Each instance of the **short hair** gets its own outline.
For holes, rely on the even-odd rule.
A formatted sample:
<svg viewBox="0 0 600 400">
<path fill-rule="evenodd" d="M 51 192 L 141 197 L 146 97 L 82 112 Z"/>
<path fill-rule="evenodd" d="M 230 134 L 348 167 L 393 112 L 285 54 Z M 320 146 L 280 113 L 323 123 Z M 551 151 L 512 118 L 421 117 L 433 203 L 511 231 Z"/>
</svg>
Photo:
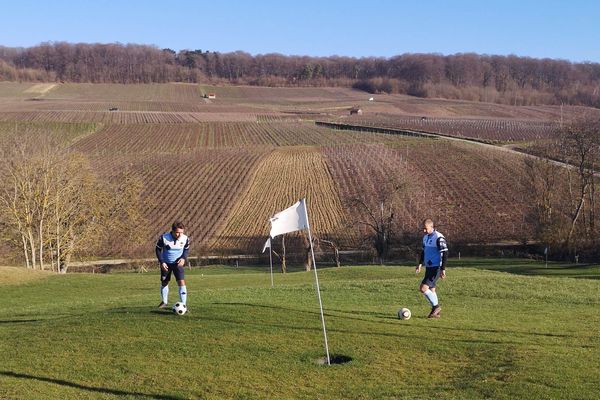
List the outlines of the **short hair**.
<svg viewBox="0 0 600 400">
<path fill-rule="evenodd" d="M 434 223 L 432 219 L 428 218 L 423 221 L 423 226 L 434 226 Z"/>
<path fill-rule="evenodd" d="M 185 229 L 185 225 L 180 221 L 175 221 L 172 225 L 172 231 L 176 231 L 178 229 Z"/>
</svg>

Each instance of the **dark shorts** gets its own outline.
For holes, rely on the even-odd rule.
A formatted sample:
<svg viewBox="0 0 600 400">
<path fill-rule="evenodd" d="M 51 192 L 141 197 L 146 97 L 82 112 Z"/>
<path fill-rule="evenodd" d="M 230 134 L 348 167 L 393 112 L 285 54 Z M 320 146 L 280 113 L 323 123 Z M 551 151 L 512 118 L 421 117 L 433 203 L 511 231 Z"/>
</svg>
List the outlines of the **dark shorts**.
<svg viewBox="0 0 600 400">
<path fill-rule="evenodd" d="M 435 288 L 437 280 L 438 280 L 440 276 L 442 271 L 440 267 L 426 267 L 425 270 L 425 276 L 422 281 L 421 284 L 423 284 L 429 286 L 429 288 Z"/>
<path fill-rule="evenodd" d="M 171 274 L 174 274 L 177 281 L 183 280 L 185 279 L 184 272 L 184 267 L 177 265 L 177 263 L 167 263 L 168 269 L 166 273 L 160 266 L 161 277 L 161 281 L 163 285 L 168 284 L 171 278 Z"/>
</svg>

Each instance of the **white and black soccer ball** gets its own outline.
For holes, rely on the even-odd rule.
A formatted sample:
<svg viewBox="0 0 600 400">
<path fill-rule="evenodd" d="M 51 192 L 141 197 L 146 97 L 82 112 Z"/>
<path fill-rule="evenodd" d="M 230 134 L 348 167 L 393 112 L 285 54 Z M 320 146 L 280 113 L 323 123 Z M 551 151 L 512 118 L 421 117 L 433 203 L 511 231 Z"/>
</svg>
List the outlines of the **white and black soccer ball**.
<svg viewBox="0 0 600 400">
<path fill-rule="evenodd" d="M 184 315 L 187 311 L 187 305 L 181 302 L 178 302 L 173 305 L 172 310 L 175 314 L 180 315 Z"/>
<path fill-rule="evenodd" d="M 407 320 L 411 318 L 411 311 L 407 308 L 401 308 L 398 312 L 398 318 L 402 320 Z"/>
</svg>

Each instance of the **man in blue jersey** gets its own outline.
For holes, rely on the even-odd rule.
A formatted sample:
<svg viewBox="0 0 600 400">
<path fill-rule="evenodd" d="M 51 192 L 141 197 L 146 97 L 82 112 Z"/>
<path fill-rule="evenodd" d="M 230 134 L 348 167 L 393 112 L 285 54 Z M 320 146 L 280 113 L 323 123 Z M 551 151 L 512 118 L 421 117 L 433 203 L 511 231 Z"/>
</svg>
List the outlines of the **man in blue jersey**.
<svg viewBox="0 0 600 400">
<path fill-rule="evenodd" d="M 420 285 L 420 290 L 431 304 L 432 308 L 428 318 L 439 318 L 441 310 L 436 291 L 436 283 L 439 277 L 443 279 L 446 277 L 445 267 L 446 269 L 448 249 L 445 238 L 441 233 L 434 229 L 434 222 L 430 219 L 426 219 L 423 223 L 423 229 L 425 234 L 422 243 L 422 249 L 419 264 L 416 268 L 416 273 L 420 273 L 422 265 L 425 264 L 425 276 Z"/>
<path fill-rule="evenodd" d="M 161 302 L 158 307 L 163 308 L 168 307 L 168 297 L 169 289 L 168 284 L 172 274 L 174 274 L 179 288 L 180 301 L 185 304 L 187 300 L 187 291 L 184 276 L 184 267 L 189 251 L 189 239 L 184 233 L 184 223 L 177 221 L 172 226 L 172 230 L 161 235 L 156 244 L 156 255 L 160 265 L 161 279 Z"/>
</svg>

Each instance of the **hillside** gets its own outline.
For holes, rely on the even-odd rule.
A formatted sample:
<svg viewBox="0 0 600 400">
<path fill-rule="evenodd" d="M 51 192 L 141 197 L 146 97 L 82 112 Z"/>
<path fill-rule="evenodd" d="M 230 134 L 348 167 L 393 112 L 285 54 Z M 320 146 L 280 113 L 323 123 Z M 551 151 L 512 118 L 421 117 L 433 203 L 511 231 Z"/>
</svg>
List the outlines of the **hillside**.
<svg viewBox="0 0 600 400">
<path fill-rule="evenodd" d="M 152 241 L 176 219 L 183 219 L 194 242 L 193 254 L 257 253 L 268 232 L 268 216 L 306 196 L 310 207 L 312 224 L 318 237 L 332 239 L 345 250 L 361 247 L 365 229 L 358 227 L 368 216 L 349 201 L 361 195 L 370 207 L 377 207 L 377 197 L 388 181 L 401 183 L 404 189 L 393 199 L 400 232 L 399 241 L 410 239 L 419 232 L 419 221 L 432 216 L 451 242 L 527 241 L 533 234 L 526 223 L 531 204 L 523 157 L 468 143 L 367 132 L 342 131 L 316 126 L 314 120 L 340 121 L 375 126 L 417 129 L 457 136 L 476 136 L 501 141 L 536 141 L 548 136 L 557 117 L 569 118 L 586 110 L 580 107 L 521 107 L 446 100 L 426 100 L 400 95 L 381 95 L 370 102 L 363 92 L 341 88 L 284 88 L 224 87 L 181 84 L 124 85 L 59 84 L 48 86 L 0 82 L 0 135 L 18 135 L 23 132 L 54 135 L 88 157 L 100 176 L 115 180 L 124 169 L 135 173 L 145 183 L 143 213 L 149 222 L 147 243 L 135 251 L 141 255 L 152 255 Z M 348 110 L 355 105 L 363 109 L 361 116 L 348 116 Z M 203 98 L 208 92 L 217 94 L 215 99 Z M 110 256 L 117 256 L 121 249 L 112 249 Z"/>
</svg>

